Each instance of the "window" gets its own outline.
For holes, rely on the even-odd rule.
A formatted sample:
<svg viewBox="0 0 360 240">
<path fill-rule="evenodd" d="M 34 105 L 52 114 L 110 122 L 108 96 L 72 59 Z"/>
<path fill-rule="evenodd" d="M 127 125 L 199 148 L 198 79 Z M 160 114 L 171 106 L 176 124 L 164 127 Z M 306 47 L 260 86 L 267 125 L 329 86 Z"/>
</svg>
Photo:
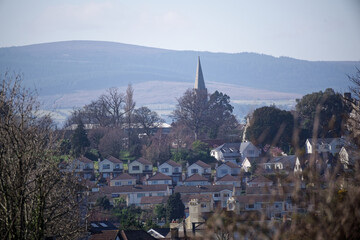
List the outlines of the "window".
<svg viewBox="0 0 360 240">
<path fill-rule="evenodd" d="M 248 150 L 247 153 L 249 155 L 254 155 L 255 151 L 253 150 Z"/>
<path fill-rule="evenodd" d="M 193 174 L 198 173 L 198 169 L 191 169 L 191 173 Z"/>
<path fill-rule="evenodd" d="M 149 165 L 145 165 L 145 170 L 149 170 L 149 168 L 150 170 Z"/>
<path fill-rule="evenodd" d="M 248 204 L 248 208 L 251 209 L 255 208 L 254 207 L 254 204 Z"/>
<path fill-rule="evenodd" d="M 113 192 L 111 196 L 113 197 L 111 198 L 114 198 L 120 197 L 120 194 L 114 193 Z"/>
<path fill-rule="evenodd" d="M 110 169 L 110 164 L 103 164 L 103 169 Z"/>
<path fill-rule="evenodd" d="M 115 186 L 121 186 L 121 182 L 120 181 L 116 181 L 115 184 Z"/>
<path fill-rule="evenodd" d="M 157 196 L 165 196 L 165 194 L 163 193 L 157 193 Z"/>
<path fill-rule="evenodd" d="M 169 168 L 162 168 L 161 171 L 163 173 L 168 173 L 169 172 Z"/>
<path fill-rule="evenodd" d="M 229 197 L 229 194 L 228 193 L 224 193 L 223 196 L 224 197 Z"/>
<path fill-rule="evenodd" d="M 116 164 L 115 167 L 115 169 L 120 169 L 120 164 Z"/>
<path fill-rule="evenodd" d="M 174 167 L 174 172 L 177 173 L 179 172 L 179 168 L 177 166 L 175 169 Z"/>
<path fill-rule="evenodd" d="M 266 164 L 265 167 L 267 169 L 271 169 L 271 165 L 270 164 Z"/>
<path fill-rule="evenodd" d="M 135 171 L 137 171 L 141 168 L 138 166 L 132 166 L 132 170 Z"/>
<path fill-rule="evenodd" d="M 152 184 L 157 184 L 159 183 L 155 180 L 156 181 L 152 181 Z"/>
<path fill-rule="evenodd" d="M 206 208 L 208 206 L 206 204 L 202 203 L 201 206 L 201 208 Z"/>
<path fill-rule="evenodd" d="M 221 169 L 221 174 L 225 175 L 228 174 L 228 170 L 226 169 Z"/>
<path fill-rule="evenodd" d="M 165 184 L 169 184 L 169 180 L 165 180 Z"/>
<path fill-rule="evenodd" d="M 128 181 L 128 184 L 131 185 L 134 183 L 132 181 Z"/>
<path fill-rule="evenodd" d="M 87 163 L 85 166 L 85 169 L 91 169 L 91 164 Z"/>
<path fill-rule="evenodd" d="M 216 198 L 220 197 L 220 194 L 218 193 L 216 193 L 215 192 L 214 197 L 218 197 Z"/>
<path fill-rule="evenodd" d="M 143 193 L 138 193 L 137 196 L 137 198 L 140 198 L 145 196 L 145 194 Z"/>
<path fill-rule="evenodd" d="M 103 173 L 103 178 L 108 178 L 109 177 L 109 173 Z"/>
</svg>

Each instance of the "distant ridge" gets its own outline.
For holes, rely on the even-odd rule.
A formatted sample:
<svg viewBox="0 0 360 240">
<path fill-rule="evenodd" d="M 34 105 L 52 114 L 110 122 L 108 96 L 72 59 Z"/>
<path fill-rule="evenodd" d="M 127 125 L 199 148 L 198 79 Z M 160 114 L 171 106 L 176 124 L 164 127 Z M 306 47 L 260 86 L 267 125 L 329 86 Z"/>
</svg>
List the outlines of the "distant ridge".
<svg viewBox="0 0 360 240">
<path fill-rule="evenodd" d="M 63 42 L 46 43 L 15 47 L 0 48 L 0 73 L 5 72 L 8 68 L 12 71 L 24 73 L 26 84 L 31 87 L 36 86 L 40 91 L 40 95 L 67 94 L 82 91 L 102 89 L 114 86 L 125 86 L 130 82 L 134 84 L 151 81 L 182 82 L 194 83 L 197 56 L 200 55 L 204 74 L 207 81 L 278 92 L 304 94 L 325 89 L 329 87 L 339 91 L 346 91 L 349 84 L 346 74 L 353 74 L 360 65 L 360 61 L 318 61 L 314 62 L 294 59 L 287 57 L 274 57 L 266 55 L 253 53 L 239 53 L 235 54 L 169 50 L 112 42 L 90 41 L 65 41 Z"/>
</svg>

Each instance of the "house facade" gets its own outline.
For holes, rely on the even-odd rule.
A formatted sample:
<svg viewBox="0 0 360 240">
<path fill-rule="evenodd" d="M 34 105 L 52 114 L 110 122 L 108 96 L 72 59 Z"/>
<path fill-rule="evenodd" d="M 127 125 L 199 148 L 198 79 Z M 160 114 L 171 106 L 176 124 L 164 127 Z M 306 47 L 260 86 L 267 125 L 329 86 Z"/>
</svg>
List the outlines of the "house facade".
<svg viewBox="0 0 360 240">
<path fill-rule="evenodd" d="M 228 161 L 222 164 L 216 168 L 216 176 L 217 178 L 221 178 L 225 176 L 225 175 L 229 175 L 236 176 L 240 175 L 241 169 L 237 164 Z"/>
<path fill-rule="evenodd" d="M 319 138 L 315 140 L 316 139 L 309 138 L 311 139 L 307 139 L 305 143 L 306 153 L 310 154 L 317 153 L 322 153 L 327 152 L 332 154 L 333 155 L 340 152 L 341 148 L 344 146 L 345 142 L 343 138 Z"/>
<path fill-rule="evenodd" d="M 81 177 L 85 179 L 95 180 L 94 168 L 94 164 L 93 161 L 83 156 L 82 156 L 72 161 L 74 162 L 72 162 L 70 165 L 70 171 L 74 171 L 75 175 Z"/>
<path fill-rule="evenodd" d="M 153 164 L 149 161 L 144 158 L 140 158 L 133 161 L 129 164 L 128 165 L 128 173 L 134 176 L 138 179 L 136 180 L 140 180 L 141 177 L 146 175 L 147 174 L 152 175 Z"/>
<path fill-rule="evenodd" d="M 132 176 L 127 173 L 123 173 L 118 176 L 110 180 L 110 186 L 118 186 L 131 185 L 135 185 L 136 183 L 136 178 Z"/>
<path fill-rule="evenodd" d="M 151 176 L 145 180 L 145 184 L 147 185 L 151 185 L 162 184 L 172 185 L 172 179 L 171 177 L 164 174 L 160 172 L 158 172 L 154 174 L 156 175 Z"/>
<path fill-rule="evenodd" d="M 123 162 L 115 157 L 110 156 L 106 158 L 103 161 L 99 162 L 99 169 L 100 177 L 103 178 L 114 178 L 120 175 L 123 171 Z"/>
<path fill-rule="evenodd" d="M 189 166 L 187 170 L 187 176 L 189 177 L 194 174 L 198 174 L 203 176 L 209 179 L 211 175 L 211 166 L 205 163 L 200 160 L 198 160 L 198 161 Z"/>
<path fill-rule="evenodd" d="M 164 164 L 159 165 L 158 170 L 159 172 L 168 176 L 172 178 L 172 181 L 175 185 L 183 179 L 181 179 L 182 173 L 182 168 L 181 164 L 177 163 L 172 160 L 169 160 L 163 163 Z"/>
</svg>

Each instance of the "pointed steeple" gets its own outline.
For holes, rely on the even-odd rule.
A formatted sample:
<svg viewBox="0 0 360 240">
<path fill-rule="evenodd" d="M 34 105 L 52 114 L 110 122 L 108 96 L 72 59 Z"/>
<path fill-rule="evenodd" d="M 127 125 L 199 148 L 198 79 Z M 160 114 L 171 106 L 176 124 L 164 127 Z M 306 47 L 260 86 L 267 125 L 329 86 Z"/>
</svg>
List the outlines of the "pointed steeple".
<svg viewBox="0 0 360 240">
<path fill-rule="evenodd" d="M 206 89 L 204 80 L 202 70 L 200 61 L 200 57 L 198 57 L 198 62 L 196 74 L 195 84 L 194 89 L 197 90 L 206 90 L 204 91 L 208 90 Z"/>
</svg>

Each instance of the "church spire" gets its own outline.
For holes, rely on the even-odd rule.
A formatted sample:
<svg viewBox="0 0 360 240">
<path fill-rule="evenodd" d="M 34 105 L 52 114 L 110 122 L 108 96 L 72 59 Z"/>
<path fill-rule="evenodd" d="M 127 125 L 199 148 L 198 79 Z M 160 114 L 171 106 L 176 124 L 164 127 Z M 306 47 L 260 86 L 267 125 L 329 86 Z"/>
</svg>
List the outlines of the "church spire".
<svg viewBox="0 0 360 240">
<path fill-rule="evenodd" d="M 196 74 L 195 84 L 194 89 L 197 90 L 206 90 L 204 91 L 208 90 L 206 89 L 204 80 L 202 70 L 200 61 L 200 57 L 198 57 L 198 62 Z"/>
</svg>

